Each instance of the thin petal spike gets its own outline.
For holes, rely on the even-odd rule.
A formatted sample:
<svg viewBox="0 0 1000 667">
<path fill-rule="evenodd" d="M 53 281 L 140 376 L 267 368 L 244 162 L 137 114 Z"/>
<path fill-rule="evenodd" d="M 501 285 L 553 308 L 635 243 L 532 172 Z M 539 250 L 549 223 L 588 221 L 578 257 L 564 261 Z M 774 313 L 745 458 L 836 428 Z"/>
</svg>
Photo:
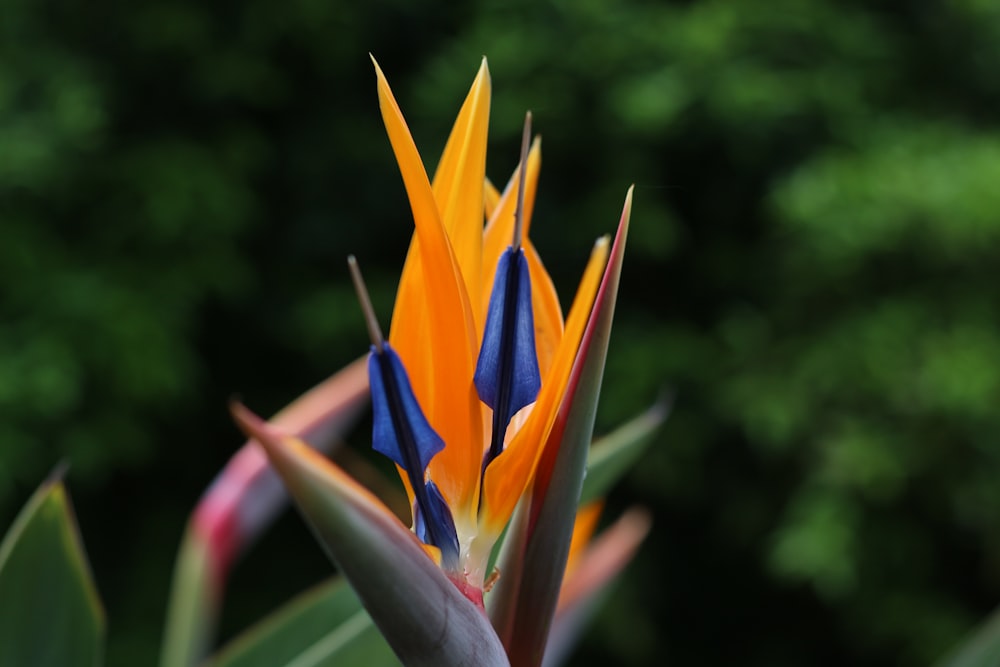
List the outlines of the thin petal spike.
<svg viewBox="0 0 1000 667">
<path fill-rule="evenodd" d="M 489 221 L 483 232 L 483 251 L 482 258 L 484 275 L 482 284 L 480 303 L 486 305 L 492 290 L 493 272 L 500 257 L 509 245 L 514 233 L 515 219 L 515 212 L 517 208 L 517 195 L 522 168 L 519 164 L 489 212 Z M 530 229 L 541 164 L 541 139 L 536 137 L 532 143 L 524 170 L 526 178 L 523 208 L 523 227 L 521 233 L 522 245 L 527 245 L 530 241 Z"/>
<path fill-rule="evenodd" d="M 524 228 L 521 233 L 523 249 L 528 260 L 532 289 L 533 311 L 535 319 L 535 337 L 540 374 L 545 377 L 563 332 L 563 315 L 555 288 L 528 235 L 537 187 L 541 158 L 540 138 L 536 137 L 532 143 L 527 160 L 525 194 L 523 210 Z M 489 275 L 484 275 L 482 292 L 479 298 L 480 308 L 484 310 L 488 308 L 492 291 L 494 273 L 500 257 L 506 249 L 513 233 L 516 198 L 521 170 L 520 164 L 501 194 L 494 192 L 496 200 L 488 210 L 490 220 L 483 235 L 483 264 Z"/>
<path fill-rule="evenodd" d="M 354 255 L 350 255 L 347 260 L 351 276 L 365 319 L 371 341 L 377 352 L 381 352 L 384 344 L 384 338 L 380 327 L 366 286 L 356 259 Z"/>
<path fill-rule="evenodd" d="M 511 245 L 516 251 L 521 247 L 525 225 L 524 217 L 524 207 L 526 183 L 527 179 L 519 177 L 517 199 L 515 214 L 515 226 Z M 522 140 L 520 163 L 520 173 L 525 174 L 531 138 L 531 126 L 532 116 L 529 110 L 525 117 Z"/>
</svg>

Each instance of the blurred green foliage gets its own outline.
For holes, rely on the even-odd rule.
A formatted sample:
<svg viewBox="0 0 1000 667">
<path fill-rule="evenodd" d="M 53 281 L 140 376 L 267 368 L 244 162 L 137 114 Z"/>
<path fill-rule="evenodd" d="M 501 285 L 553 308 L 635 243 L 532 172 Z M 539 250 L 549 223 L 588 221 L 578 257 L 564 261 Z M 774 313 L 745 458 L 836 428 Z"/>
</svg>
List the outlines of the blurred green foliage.
<svg viewBox="0 0 1000 667">
<path fill-rule="evenodd" d="M 593 238 L 612 229 L 627 183 L 637 182 L 634 222 L 599 425 L 606 430 L 647 406 L 666 384 L 678 392 L 675 413 L 650 457 L 611 500 L 612 510 L 638 498 L 657 515 L 654 536 L 587 639 L 578 664 L 651 664 L 661 656 L 675 664 L 835 665 L 927 665 L 1000 599 L 1000 298 L 1000 77 L 1000 4 L 985 0 L 607 2 L 599 0 L 336 3 L 311 0 L 201 3 L 185 0 L 76 4 L 8 0 L 0 12 L 0 516 L 7 520 L 56 460 L 69 459 L 84 532 L 108 609 L 111 664 L 147 664 L 155 652 L 173 552 L 187 509 L 239 441 L 224 412 L 225 398 L 236 390 L 260 412 L 276 408 L 365 349 L 364 334 L 341 262 L 350 251 L 361 257 L 378 308 L 387 320 L 410 229 L 407 203 L 379 122 L 367 51 L 379 57 L 431 167 L 480 57 L 488 55 L 495 85 L 489 174 L 501 184 L 515 166 L 522 112 L 533 109 L 545 156 L 533 235 L 567 303 Z M 242 566 L 233 588 L 234 628 L 320 575 L 327 566 L 292 518 Z"/>
</svg>

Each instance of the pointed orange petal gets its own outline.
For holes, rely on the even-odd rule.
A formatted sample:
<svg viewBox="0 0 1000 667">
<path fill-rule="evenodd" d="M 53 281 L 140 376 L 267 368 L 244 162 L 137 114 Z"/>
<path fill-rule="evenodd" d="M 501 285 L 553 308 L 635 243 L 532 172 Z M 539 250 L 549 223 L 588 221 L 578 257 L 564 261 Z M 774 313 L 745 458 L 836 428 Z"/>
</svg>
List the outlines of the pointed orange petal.
<svg viewBox="0 0 1000 667">
<path fill-rule="evenodd" d="M 464 279 L 467 291 L 473 298 L 480 292 L 482 239 L 484 220 L 484 190 L 488 125 L 490 105 L 490 79 L 486 61 L 484 57 L 480 69 L 455 122 L 433 180 L 432 189 Z M 477 309 L 473 309 L 477 333 L 481 334 L 483 325 L 482 313 Z"/>
<path fill-rule="evenodd" d="M 568 317 L 564 334 L 548 373 L 544 376 L 538 398 L 523 426 L 513 437 L 502 454 L 491 463 L 485 472 L 480 526 L 488 534 L 499 535 L 517 503 L 530 481 L 561 404 L 583 334 L 586 327 L 609 254 L 609 238 L 603 237 L 596 243 L 586 268 Z"/>
<path fill-rule="evenodd" d="M 412 301 L 394 314 L 412 317 L 418 309 L 411 299 L 419 297 L 427 321 L 423 332 L 419 320 L 414 322 L 412 331 L 404 321 L 394 325 L 392 333 L 398 338 L 427 335 L 418 351 L 430 359 L 419 360 L 419 355 L 406 356 L 400 355 L 407 367 L 414 390 L 430 422 L 449 446 L 435 456 L 429 467 L 430 475 L 455 511 L 465 510 L 471 517 L 475 510 L 481 461 L 482 421 L 480 403 L 472 382 L 476 358 L 477 342 L 469 301 L 456 259 L 440 217 L 431 187 L 414 142 L 382 71 L 375 62 L 381 113 L 401 171 L 413 214 L 420 256 L 421 294 L 414 293 L 412 284 L 401 285 L 400 294 Z M 404 278 L 413 280 L 413 269 Z"/>
</svg>

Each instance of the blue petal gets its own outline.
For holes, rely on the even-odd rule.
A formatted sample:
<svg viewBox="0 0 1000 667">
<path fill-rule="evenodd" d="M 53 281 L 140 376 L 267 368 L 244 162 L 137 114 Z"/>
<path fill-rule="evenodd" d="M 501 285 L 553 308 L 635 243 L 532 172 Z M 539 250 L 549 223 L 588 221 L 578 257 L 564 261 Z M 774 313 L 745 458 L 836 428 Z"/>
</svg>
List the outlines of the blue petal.
<svg viewBox="0 0 1000 667">
<path fill-rule="evenodd" d="M 508 248 L 500 258 L 495 275 L 483 338 L 473 382 L 481 400 L 494 411 L 494 429 L 490 457 L 494 458 L 499 453 L 507 426 L 516 412 L 536 400 L 541 384 L 535 341 L 529 270 L 523 250 Z"/>
<path fill-rule="evenodd" d="M 405 370 L 398 356 L 387 343 L 383 343 L 383 352 L 377 353 L 373 345 L 368 364 L 373 410 L 373 448 L 388 457 L 409 472 L 415 474 L 421 479 L 432 457 L 444 448 L 444 442 L 427 421 L 414 395 Z"/>
<path fill-rule="evenodd" d="M 404 367 L 398 355 L 384 342 L 380 353 L 373 345 L 368 363 L 373 409 L 373 448 L 393 460 L 404 469 L 415 495 L 414 522 L 418 538 L 441 549 L 444 564 L 450 567 L 458 563 L 458 542 L 454 524 L 449 507 L 434 483 L 425 480 L 425 471 L 431 459 L 444 448 L 444 442 L 427 421 L 414 395 Z"/>
<path fill-rule="evenodd" d="M 428 503 L 427 518 L 417 503 L 414 513 L 414 527 L 417 535 L 424 543 L 433 544 L 442 550 L 442 562 L 446 565 L 457 563 L 459 552 L 459 545 L 452 515 L 447 503 L 436 486 L 432 481 L 427 481 L 426 488 Z M 438 535 L 448 538 L 439 543 L 434 537 Z"/>
</svg>

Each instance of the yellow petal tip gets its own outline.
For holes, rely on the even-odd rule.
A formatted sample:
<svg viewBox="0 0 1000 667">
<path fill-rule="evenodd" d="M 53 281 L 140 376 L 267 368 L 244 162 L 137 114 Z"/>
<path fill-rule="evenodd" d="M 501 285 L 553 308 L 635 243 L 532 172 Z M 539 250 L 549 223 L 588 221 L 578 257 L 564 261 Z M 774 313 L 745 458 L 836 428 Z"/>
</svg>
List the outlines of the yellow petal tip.
<svg viewBox="0 0 1000 667">
<path fill-rule="evenodd" d="M 490 86 L 491 82 L 487 60 L 484 55 L 480 66 L 473 84 L 473 89 L 478 89 L 484 86 Z"/>
</svg>

